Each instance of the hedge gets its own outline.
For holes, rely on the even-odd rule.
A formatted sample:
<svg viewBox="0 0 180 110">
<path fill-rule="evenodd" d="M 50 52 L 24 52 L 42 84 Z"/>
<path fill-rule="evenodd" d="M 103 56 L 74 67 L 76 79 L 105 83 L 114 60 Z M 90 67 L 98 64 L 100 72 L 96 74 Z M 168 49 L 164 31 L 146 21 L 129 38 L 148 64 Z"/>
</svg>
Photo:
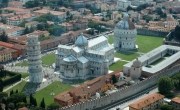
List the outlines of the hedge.
<svg viewBox="0 0 180 110">
<path fill-rule="evenodd" d="M 5 86 L 11 84 L 20 80 L 21 80 L 21 76 L 22 78 L 21 74 L 9 71 L 6 71 L 8 75 L 9 74 L 11 76 L 13 76 L 7 79 L 3 80 L 3 86 Z"/>
</svg>

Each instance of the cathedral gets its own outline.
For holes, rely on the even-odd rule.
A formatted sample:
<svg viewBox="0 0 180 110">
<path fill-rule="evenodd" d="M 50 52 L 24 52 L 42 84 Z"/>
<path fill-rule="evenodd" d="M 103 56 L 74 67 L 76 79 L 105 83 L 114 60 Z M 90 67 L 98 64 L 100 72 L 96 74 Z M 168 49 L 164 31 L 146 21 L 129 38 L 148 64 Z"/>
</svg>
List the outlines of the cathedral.
<svg viewBox="0 0 180 110">
<path fill-rule="evenodd" d="M 114 30 L 114 48 L 117 49 L 123 49 L 127 50 L 131 49 L 135 49 L 137 48 L 136 43 L 137 30 L 136 29 L 134 24 L 130 21 L 129 16 L 127 13 L 125 13 L 122 20 L 117 23 Z"/>
<path fill-rule="evenodd" d="M 100 36 L 96 38 L 89 40 L 87 40 L 87 38 L 83 36 L 82 32 L 81 34 L 77 39 L 75 42 L 75 44 L 71 46 L 63 45 L 58 45 L 58 48 L 56 52 L 56 68 L 58 68 L 59 69 L 60 77 L 67 79 L 85 79 L 89 77 L 96 77 L 101 75 L 108 74 L 109 66 L 110 65 L 113 63 L 114 59 L 114 47 L 109 44 L 108 42 L 108 38 L 107 38 L 104 36 Z"/>
</svg>

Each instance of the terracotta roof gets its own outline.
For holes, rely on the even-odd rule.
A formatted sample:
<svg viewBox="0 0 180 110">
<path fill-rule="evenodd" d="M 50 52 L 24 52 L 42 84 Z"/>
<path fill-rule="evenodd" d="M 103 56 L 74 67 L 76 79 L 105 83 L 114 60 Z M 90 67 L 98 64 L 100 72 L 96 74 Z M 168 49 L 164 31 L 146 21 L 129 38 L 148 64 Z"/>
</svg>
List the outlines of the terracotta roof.
<svg viewBox="0 0 180 110">
<path fill-rule="evenodd" d="M 179 104 L 180 104 L 180 98 L 178 97 L 176 97 L 174 98 L 170 101 L 175 102 Z"/>
<path fill-rule="evenodd" d="M 69 93 L 67 92 L 69 91 L 66 91 L 62 93 L 56 96 L 55 95 L 55 99 L 62 100 L 60 101 L 68 102 L 68 101 L 73 99 L 73 97 L 71 97 Z"/>
<path fill-rule="evenodd" d="M 37 10 L 33 12 L 43 14 L 51 13 L 51 14 L 59 16 L 60 15 L 67 14 L 64 12 L 55 11 L 43 9 L 41 10 Z"/>
<path fill-rule="evenodd" d="M 36 15 L 34 14 L 22 14 L 24 15 L 19 15 L 8 18 L 8 20 L 17 20 L 28 19 Z"/>
<path fill-rule="evenodd" d="M 11 48 L 19 50 L 27 48 L 26 47 L 26 45 L 22 45 L 16 44 Z"/>
<path fill-rule="evenodd" d="M 0 55 L 8 54 L 12 52 L 11 51 L 9 48 L 7 48 L 5 49 L 1 51 L 0 50 Z"/>
<path fill-rule="evenodd" d="M 128 106 L 131 108 L 140 110 L 141 109 L 148 106 L 149 105 L 155 102 L 164 98 L 164 96 L 160 94 L 156 93 L 154 93 L 142 99 L 140 99 L 140 100 L 133 103 Z"/>
<path fill-rule="evenodd" d="M 22 30 L 26 29 L 22 27 L 16 27 L 5 31 L 6 34 L 10 33 L 21 30 Z"/>
<path fill-rule="evenodd" d="M 0 41 L 0 45 L 6 47 L 10 48 L 14 46 L 13 44 L 8 43 Z"/>
<path fill-rule="evenodd" d="M 21 107 L 23 108 L 19 108 L 18 110 L 30 110 L 26 107 Z"/>
<path fill-rule="evenodd" d="M 9 5 L 14 6 L 21 6 L 25 4 L 25 3 L 20 2 L 16 1 L 11 1 L 13 2 L 8 2 L 8 7 Z"/>
<path fill-rule="evenodd" d="M 30 12 L 30 10 L 26 9 L 17 8 L 9 7 L 5 7 L 7 8 L 3 8 L 3 10 L 9 10 L 17 12 Z"/>
</svg>

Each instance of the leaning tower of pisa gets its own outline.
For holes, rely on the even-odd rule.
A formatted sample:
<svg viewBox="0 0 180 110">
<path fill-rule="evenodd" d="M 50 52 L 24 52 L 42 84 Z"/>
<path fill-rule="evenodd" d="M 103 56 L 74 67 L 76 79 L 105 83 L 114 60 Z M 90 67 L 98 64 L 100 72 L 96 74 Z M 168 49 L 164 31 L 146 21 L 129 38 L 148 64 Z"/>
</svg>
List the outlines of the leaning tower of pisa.
<svg viewBox="0 0 180 110">
<path fill-rule="evenodd" d="M 38 40 L 38 36 L 36 35 L 27 35 L 27 50 L 28 60 L 28 64 L 29 78 L 30 82 L 37 83 L 41 83 L 43 79 L 42 66 L 41 55 L 40 42 Z"/>
</svg>

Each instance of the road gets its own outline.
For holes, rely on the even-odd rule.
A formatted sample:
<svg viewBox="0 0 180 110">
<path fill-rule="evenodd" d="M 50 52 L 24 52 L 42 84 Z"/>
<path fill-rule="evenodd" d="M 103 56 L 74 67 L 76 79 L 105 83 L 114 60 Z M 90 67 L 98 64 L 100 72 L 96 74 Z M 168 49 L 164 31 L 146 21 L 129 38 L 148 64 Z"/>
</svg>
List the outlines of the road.
<svg viewBox="0 0 180 110">
<path fill-rule="evenodd" d="M 120 108 L 120 110 L 125 110 L 126 107 L 126 110 L 127 110 L 128 105 L 132 103 L 145 97 L 153 93 L 158 92 L 158 91 L 157 87 L 152 87 L 148 89 L 137 94 L 131 96 L 125 99 L 120 101 L 117 103 L 111 105 L 101 110 L 117 110 L 117 108 Z M 147 91 L 149 91 L 148 95 L 147 93 L 146 95 Z"/>
</svg>

